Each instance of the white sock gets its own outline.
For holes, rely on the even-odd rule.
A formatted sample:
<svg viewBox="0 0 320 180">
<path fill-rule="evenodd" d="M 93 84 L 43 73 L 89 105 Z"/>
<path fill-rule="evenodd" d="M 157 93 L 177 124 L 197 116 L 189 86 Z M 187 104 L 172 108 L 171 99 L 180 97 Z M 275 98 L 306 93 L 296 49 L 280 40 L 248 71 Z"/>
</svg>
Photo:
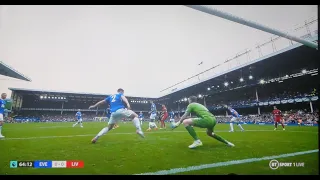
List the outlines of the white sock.
<svg viewBox="0 0 320 180">
<path fill-rule="evenodd" d="M 1 134 L 2 130 L 2 125 L 0 125 L 0 135 L 3 135 Z"/>
<path fill-rule="evenodd" d="M 242 129 L 240 130 L 244 130 L 242 126 L 240 125 L 242 124 L 238 124 L 238 126 Z"/>
<path fill-rule="evenodd" d="M 82 122 L 80 122 L 80 126 L 82 126 Z"/>
<path fill-rule="evenodd" d="M 233 131 L 234 130 L 233 127 L 233 123 L 230 123 L 230 130 Z"/>
<path fill-rule="evenodd" d="M 134 118 L 133 121 L 134 124 L 137 130 L 141 131 L 141 129 L 140 122 L 138 118 Z"/>
<path fill-rule="evenodd" d="M 149 122 L 149 129 L 151 129 L 151 122 Z"/>
<path fill-rule="evenodd" d="M 109 129 L 110 128 L 106 127 L 104 128 L 100 131 L 96 137 L 97 138 L 98 138 L 103 135 L 107 133 L 109 130 Z"/>
</svg>

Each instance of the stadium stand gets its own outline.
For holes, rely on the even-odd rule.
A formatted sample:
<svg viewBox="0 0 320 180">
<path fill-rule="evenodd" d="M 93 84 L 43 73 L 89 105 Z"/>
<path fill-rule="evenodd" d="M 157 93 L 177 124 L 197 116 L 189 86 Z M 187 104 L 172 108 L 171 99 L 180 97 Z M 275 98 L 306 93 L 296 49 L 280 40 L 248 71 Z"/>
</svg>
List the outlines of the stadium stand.
<svg viewBox="0 0 320 180">
<path fill-rule="evenodd" d="M 102 106 L 94 110 L 89 110 L 88 107 L 93 104 L 107 97 L 107 94 L 78 93 L 72 92 L 68 92 L 48 91 L 27 89 L 9 88 L 12 92 L 11 97 L 13 102 L 12 107 L 12 112 L 11 117 L 15 117 L 16 120 L 20 121 L 24 121 L 28 120 L 33 121 L 70 121 L 74 120 L 74 116 L 75 112 L 79 109 L 83 112 L 83 116 L 84 120 L 92 120 L 95 118 L 93 117 L 106 116 L 107 105 Z M 127 97 L 136 112 L 144 111 L 142 113 L 147 113 L 150 108 L 150 99 L 157 103 L 157 99 L 153 98 L 135 97 Z"/>
</svg>

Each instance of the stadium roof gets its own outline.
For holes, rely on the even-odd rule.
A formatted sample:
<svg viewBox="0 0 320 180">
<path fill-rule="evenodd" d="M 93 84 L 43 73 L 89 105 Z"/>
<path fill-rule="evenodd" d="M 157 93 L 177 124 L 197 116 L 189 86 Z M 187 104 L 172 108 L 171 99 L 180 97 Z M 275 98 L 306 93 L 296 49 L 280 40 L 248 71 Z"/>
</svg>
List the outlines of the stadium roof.
<svg viewBox="0 0 320 180">
<path fill-rule="evenodd" d="M 57 95 L 63 96 L 80 97 L 88 96 L 105 97 L 111 95 L 109 94 L 89 93 L 87 92 L 77 92 L 59 91 L 53 91 L 41 90 L 33 89 L 15 88 L 11 88 L 10 86 L 9 90 L 19 93 L 27 95 L 40 95 L 44 94 Z M 155 98 L 142 97 L 126 96 L 129 98 L 143 99 L 150 100 L 157 99 Z"/>
<path fill-rule="evenodd" d="M 296 47 L 273 56 L 269 56 L 263 60 L 254 62 L 254 63 L 241 67 L 241 66 L 226 73 L 222 74 L 210 79 L 191 86 L 185 88 L 164 96 L 160 98 L 168 98 L 173 101 L 177 101 L 189 96 L 194 95 L 203 94 L 201 95 L 207 94 L 206 95 L 210 94 L 213 89 L 217 90 L 218 85 L 220 90 L 226 90 L 226 88 L 237 87 L 241 86 L 242 84 L 249 85 L 256 85 L 260 79 L 264 79 L 280 77 L 281 75 L 285 76 L 288 74 L 301 72 L 302 69 L 307 69 L 309 70 L 318 68 L 318 51 L 314 49 L 304 46 L 298 46 Z M 251 74 L 253 76 L 253 80 L 250 82 L 248 78 Z M 229 87 L 224 87 L 224 82 L 229 82 Z M 244 82 L 240 82 L 241 77 L 245 78 Z"/>
<path fill-rule="evenodd" d="M 178 87 L 177 85 L 190 79 L 194 78 L 199 75 L 202 73 L 200 73 L 189 78 L 174 85 L 163 90 L 161 91 L 167 90 L 171 90 L 171 91 L 164 95 L 158 98 L 162 98 L 171 97 L 169 96 L 177 92 L 181 92 L 185 89 L 190 88 L 194 86 L 202 84 L 202 83 L 218 77 L 232 72 L 251 65 L 261 61 L 267 60 L 273 57 L 286 52 L 290 51 L 299 47 L 303 46 L 305 46 L 299 43 L 298 43 L 288 47 L 270 54 L 257 59 L 248 63 L 245 63 L 234 68 L 230 69 L 226 71 L 221 74 L 217 74 L 213 76 L 209 77 L 204 80 L 192 83 L 189 84 L 183 87 Z M 318 43 L 318 35 L 314 35 L 316 36 L 310 37 L 311 42 L 312 41 Z"/>
<path fill-rule="evenodd" d="M 31 81 L 31 79 L 20 73 L 9 66 L 5 64 L 1 61 L 0 62 L 0 74 L 6 76 L 14 78 L 21 80 L 27 81 Z"/>
</svg>

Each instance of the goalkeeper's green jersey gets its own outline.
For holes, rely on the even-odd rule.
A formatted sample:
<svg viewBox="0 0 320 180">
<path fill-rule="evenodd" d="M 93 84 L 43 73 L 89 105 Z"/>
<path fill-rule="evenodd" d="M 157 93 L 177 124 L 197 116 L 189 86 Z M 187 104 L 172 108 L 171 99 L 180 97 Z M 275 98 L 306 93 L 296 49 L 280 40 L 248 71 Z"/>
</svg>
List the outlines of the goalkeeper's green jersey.
<svg viewBox="0 0 320 180">
<path fill-rule="evenodd" d="M 211 113 L 210 112 L 204 105 L 197 103 L 190 103 L 187 108 L 186 111 L 187 113 L 191 113 L 195 115 L 200 118 L 213 117 L 215 116 Z"/>
</svg>

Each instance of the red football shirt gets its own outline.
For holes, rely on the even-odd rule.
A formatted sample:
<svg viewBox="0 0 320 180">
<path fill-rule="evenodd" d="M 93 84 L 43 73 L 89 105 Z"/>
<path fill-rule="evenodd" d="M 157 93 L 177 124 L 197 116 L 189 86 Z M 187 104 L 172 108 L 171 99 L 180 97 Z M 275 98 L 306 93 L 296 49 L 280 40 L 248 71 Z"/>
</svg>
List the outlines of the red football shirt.
<svg viewBox="0 0 320 180">
<path fill-rule="evenodd" d="M 276 109 L 272 111 L 272 113 L 274 117 L 274 119 L 280 119 L 282 115 L 280 110 L 278 109 Z"/>
</svg>

